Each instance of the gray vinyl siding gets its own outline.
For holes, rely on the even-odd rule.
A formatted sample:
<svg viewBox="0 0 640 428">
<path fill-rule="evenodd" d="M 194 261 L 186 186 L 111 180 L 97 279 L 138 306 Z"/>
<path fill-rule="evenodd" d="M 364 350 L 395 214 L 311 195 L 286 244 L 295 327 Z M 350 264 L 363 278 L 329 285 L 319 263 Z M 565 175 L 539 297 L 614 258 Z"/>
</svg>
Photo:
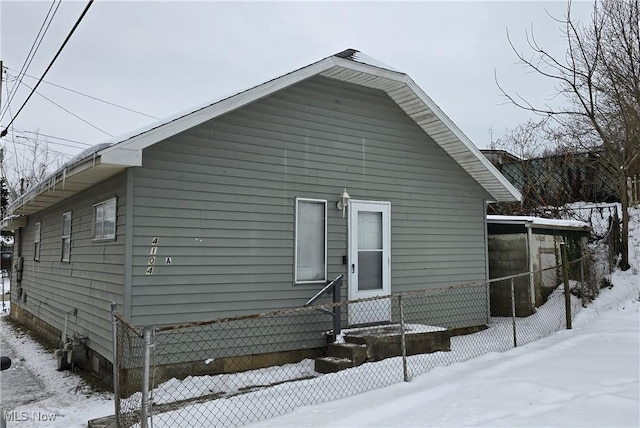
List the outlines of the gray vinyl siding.
<svg viewBox="0 0 640 428">
<path fill-rule="evenodd" d="M 305 82 L 144 149 L 142 167 L 134 170 L 131 315 L 134 324 L 169 324 L 260 312 L 299 306 L 322 287 L 318 284 L 293 285 L 295 197 L 325 199 L 328 203 L 328 279 L 346 271 L 341 258 L 347 254 L 347 221 L 334 205 L 345 187 L 353 199 L 391 201 L 392 292 L 415 290 L 486 278 L 484 202 L 490 196 L 382 92 L 318 77 Z M 146 275 L 153 237 L 160 238 L 153 275 Z M 171 265 L 164 263 L 171 256 Z"/>
<path fill-rule="evenodd" d="M 64 313 L 77 308 L 77 316 L 68 315 L 68 335 L 79 334 L 88 338 L 87 346 L 110 359 L 111 353 L 111 329 L 110 302 L 116 302 L 123 308 L 123 292 L 125 257 L 125 178 L 123 174 L 93 187 L 51 208 L 28 217 L 27 227 L 23 229 L 22 253 L 24 258 L 23 278 L 21 285 L 27 301 L 15 302 L 15 294 L 12 298 L 13 302 L 62 332 L 64 325 Z M 93 233 L 93 205 L 117 196 L 116 240 L 97 242 L 92 241 Z M 62 213 L 72 211 L 70 262 L 61 262 L 62 240 Z M 41 251 L 39 261 L 34 261 L 34 224 L 41 220 Z M 12 287 L 13 294 L 17 287 Z"/>
</svg>

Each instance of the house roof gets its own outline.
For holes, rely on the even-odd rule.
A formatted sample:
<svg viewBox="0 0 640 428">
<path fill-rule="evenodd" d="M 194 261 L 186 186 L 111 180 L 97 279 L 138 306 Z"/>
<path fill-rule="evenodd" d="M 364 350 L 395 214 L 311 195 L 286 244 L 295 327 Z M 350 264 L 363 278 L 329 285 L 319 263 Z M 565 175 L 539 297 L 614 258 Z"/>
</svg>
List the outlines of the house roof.
<svg viewBox="0 0 640 428">
<path fill-rule="evenodd" d="M 28 215 L 48 207 L 130 167 L 141 166 L 143 149 L 190 128 L 240 108 L 248 104 L 318 75 L 354 84 L 382 90 L 493 197 L 494 201 L 520 201 L 521 195 L 461 131 L 409 76 L 354 49 L 348 49 L 299 69 L 246 90 L 152 124 L 144 128 L 127 133 L 99 146 L 68 163 L 11 204 L 8 209 L 8 215 Z"/>
</svg>

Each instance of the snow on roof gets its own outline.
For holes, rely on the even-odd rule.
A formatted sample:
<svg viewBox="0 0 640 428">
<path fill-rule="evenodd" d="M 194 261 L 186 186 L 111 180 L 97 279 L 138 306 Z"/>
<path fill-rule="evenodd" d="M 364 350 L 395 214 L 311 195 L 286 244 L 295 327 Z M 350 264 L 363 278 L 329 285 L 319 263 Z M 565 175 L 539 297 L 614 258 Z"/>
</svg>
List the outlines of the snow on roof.
<svg viewBox="0 0 640 428">
<path fill-rule="evenodd" d="M 548 227 L 570 229 L 578 229 L 585 230 L 590 228 L 589 224 L 581 221 L 573 220 L 550 219 L 531 216 L 516 216 L 494 215 L 487 215 L 487 223 L 500 223 L 504 224 L 509 223 L 514 224 L 521 224 L 528 223 L 536 227 L 542 228 L 543 227 Z"/>
<path fill-rule="evenodd" d="M 400 71 L 376 59 L 364 54 L 358 50 L 352 49 L 348 49 L 334 55 L 337 57 L 348 59 L 357 62 L 389 70 L 391 71 L 400 72 Z"/>
</svg>

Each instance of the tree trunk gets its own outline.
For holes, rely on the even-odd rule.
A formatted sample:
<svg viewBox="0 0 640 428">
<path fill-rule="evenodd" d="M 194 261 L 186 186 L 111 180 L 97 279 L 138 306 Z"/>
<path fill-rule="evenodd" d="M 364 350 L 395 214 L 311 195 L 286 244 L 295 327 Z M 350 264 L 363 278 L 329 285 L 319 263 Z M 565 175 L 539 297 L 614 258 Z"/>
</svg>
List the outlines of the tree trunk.
<svg viewBox="0 0 640 428">
<path fill-rule="evenodd" d="M 630 269 L 628 244 L 629 240 L 629 228 L 628 191 L 626 174 L 622 173 L 620 189 L 621 189 L 620 196 L 622 212 L 621 250 L 621 254 L 620 269 L 624 271 Z"/>
</svg>

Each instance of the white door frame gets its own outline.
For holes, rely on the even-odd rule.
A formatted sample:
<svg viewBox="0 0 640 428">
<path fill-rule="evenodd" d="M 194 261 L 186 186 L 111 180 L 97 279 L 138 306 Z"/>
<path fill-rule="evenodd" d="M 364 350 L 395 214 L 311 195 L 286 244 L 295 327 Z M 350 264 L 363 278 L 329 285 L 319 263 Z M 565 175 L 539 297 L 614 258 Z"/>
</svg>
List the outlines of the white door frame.
<svg viewBox="0 0 640 428">
<path fill-rule="evenodd" d="M 348 299 L 353 300 L 371 297 L 391 295 L 391 203 L 386 201 L 372 201 L 350 200 L 348 204 L 349 211 L 348 224 Z M 379 288 L 367 290 L 359 290 L 358 285 L 359 272 L 358 259 L 358 212 L 378 212 L 382 214 L 381 223 L 382 251 L 382 283 Z M 349 324 L 365 324 L 390 321 L 391 317 L 391 307 L 389 299 L 385 299 L 349 305 Z"/>
</svg>

